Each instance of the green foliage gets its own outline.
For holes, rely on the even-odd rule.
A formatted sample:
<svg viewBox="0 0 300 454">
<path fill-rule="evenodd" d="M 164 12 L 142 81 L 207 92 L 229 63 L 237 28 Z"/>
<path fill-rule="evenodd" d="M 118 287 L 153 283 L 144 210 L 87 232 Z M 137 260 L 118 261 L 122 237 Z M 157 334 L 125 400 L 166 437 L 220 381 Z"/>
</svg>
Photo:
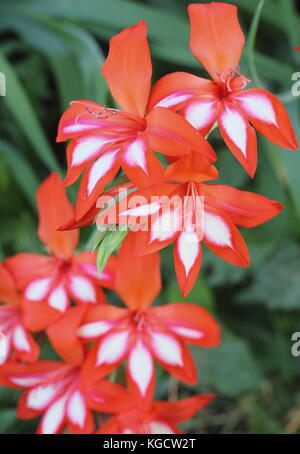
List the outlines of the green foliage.
<svg viewBox="0 0 300 454">
<path fill-rule="evenodd" d="M 259 193 L 281 202 L 287 207 L 277 218 L 258 228 L 242 232 L 249 247 L 252 265 L 246 270 L 225 263 L 205 248 L 201 275 L 195 287 L 186 300 L 202 305 L 214 313 L 223 326 L 223 343 L 213 350 L 196 351 L 200 380 L 196 388 L 183 385 L 174 386 L 180 398 L 199 392 L 214 392 L 218 395 L 210 407 L 184 426 L 185 431 L 197 432 L 272 433 L 296 432 L 300 430 L 300 417 L 292 416 L 299 414 L 299 392 L 300 360 L 291 356 L 291 332 L 300 331 L 300 185 L 299 181 L 300 153 L 283 150 L 259 137 L 259 166 L 255 180 L 251 181 L 224 146 L 216 130 L 209 137 L 218 154 L 219 182 Z M 67 0 L 2 0 L 0 23 L 0 71 L 6 74 L 8 96 L 1 98 L 0 183 L 1 196 L 0 243 L 0 258 L 22 251 L 41 252 L 43 248 L 36 237 L 36 213 L 35 192 L 38 185 L 52 170 L 65 171 L 65 146 L 54 143 L 60 115 L 72 99 L 85 98 L 109 105 L 111 101 L 106 84 L 99 70 L 107 50 L 107 39 L 122 29 L 143 19 L 147 21 L 154 68 L 154 80 L 171 71 L 187 71 L 205 76 L 205 72 L 188 49 L 189 27 L 186 12 L 187 0 L 146 1 L 130 0 Z M 300 135 L 299 97 L 290 95 L 293 72 L 300 71 L 300 54 L 292 49 L 300 43 L 300 17 L 293 0 L 265 0 L 259 22 L 253 22 L 259 1 L 227 0 L 239 6 L 239 16 L 246 36 L 252 23 L 251 34 L 241 62 L 242 71 L 246 77 L 259 79 L 261 85 L 277 94 L 287 106 L 299 139 Z M 38 421 L 18 421 L 14 410 L 20 391 L 0 389 L 0 433 L 33 433 Z M 172 249 L 168 249 L 161 254 L 164 290 L 157 300 L 161 303 L 181 300 L 172 264 Z M 99 247 L 98 266 L 102 270 L 110 253 L 118 247 L 126 232 L 110 232 L 96 236 L 93 247 Z M 157 398 L 166 398 L 171 395 L 169 377 L 158 367 L 159 381 Z M 44 345 L 42 357 L 55 359 L 51 346 L 39 337 Z"/>
</svg>

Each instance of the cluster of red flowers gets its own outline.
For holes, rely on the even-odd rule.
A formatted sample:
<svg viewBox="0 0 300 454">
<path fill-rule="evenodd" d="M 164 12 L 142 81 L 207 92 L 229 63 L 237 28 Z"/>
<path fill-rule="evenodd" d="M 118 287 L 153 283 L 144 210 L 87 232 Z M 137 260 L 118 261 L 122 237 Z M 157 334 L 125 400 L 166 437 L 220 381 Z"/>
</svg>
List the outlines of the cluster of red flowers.
<svg viewBox="0 0 300 454">
<path fill-rule="evenodd" d="M 7 259 L 0 266 L 0 352 L 0 385 L 25 389 L 18 406 L 18 417 L 25 419 L 41 415 L 38 433 L 58 433 L 68 428 L 73 433 L 141 433 L 180 433 L 177 424 L 190 417 L 212 399 L 212 395 L 193 396 L 176 402 L 154 401 L 155 383 L 155 360 L 170 374 L 188 384 L 197 384 L 197 369 L 186 343 L 201 347 L 214 347 L 220 343 L 220 327 L 212 316 L 197 304 L 178 302 L 151 307 L 161 288 L 160 261 L 159 251 L 174 242 L 174 266 L 183 297 L 192 289 L 200 270 L 203 243 L 224 260 L 241 267 L 249 266 L 248 249 L 237 227 L 254 227 L 276 216 L 283 208 L 281 204 L 263 196 L 210 182 L 219 176 L 214 163 L 218 157 L 206 137 L 216 123 L 226 145 L 250 176 L 254 176 L 257 162 L 256 129 L 275 144 L 290 149 L 297 149 L 297 142 L 286 110 L 277 98 L 265 90 L 256 88 L 245 89 L 249 80 L 240 73 L 238 65 L 244 44 L 244 36 L 238 21 L 236 7 L 223 3 L 191 4 L 188 8 L 191 26 L 190 50 L 211 76 L 211 81 L 183 72 L 166 75 L 150 89 L 152 68 L 146 33 L 147 27 L 143 21 L 111 38 L 109 53 L 102 70 L 113 97 L 122 110 L 112 109 L 88 100 L 74 100 L 59 122 L 58 141 L 70 140 L 67 149 L 68 171 L 64 184 L 56 173 L 51 174 L 38 189 L 37 198 L 39 213 L 38 236 L 47 249 L 48 255 L 21 253 Z M 111 255 L 99 279 L 95 252 L 74 253 L 79 239 L 79 228 L 94 223 L 127 226 L 128 232 L 117 254 Z M 75 182 L 85 168 L 74 209 L 68 200 L 64 186 Z M 40 343 L 47 338 L 61 360 L 40 359 Z M 125 307 L 108 304 L 102 287 L 113 289 L 124 303 Z M 118 375 L 111 373 L 126 360 L 126 385 L 116 383 Z M 122 184 L 112 184 L 121 167 L 125 174 Z M 103 195 L 111 197 L 114 203 L 103 204 L 100 200 Z"/>
</svg>

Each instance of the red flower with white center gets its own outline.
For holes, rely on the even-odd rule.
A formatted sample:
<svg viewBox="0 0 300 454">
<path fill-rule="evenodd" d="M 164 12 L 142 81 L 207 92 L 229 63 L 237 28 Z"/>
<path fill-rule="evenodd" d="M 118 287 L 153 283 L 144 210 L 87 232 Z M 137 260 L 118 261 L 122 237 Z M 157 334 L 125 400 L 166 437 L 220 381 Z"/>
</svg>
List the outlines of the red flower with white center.
<svg viewBox="0 0 300 454">
<path fill-rule="evenodd" d="M 175 241 L 174 256 L 174 262 L 178 281 L 183 295 L 186 296 L 193 286 L 200 270 L 202 258 L 201 240 L 215 253 L 228 262 L 238 266 L 245 267 L 249 265 L 249 256 L 247 247 L 237 227 L 253 227 L 261 224 L 277 215 L 284 208 L 281 204 L 260 195 L 235 189 L 229 186 L 208 184 L 202 182 L 216 177 L 217 173 L 214 166 L 205 164 L 193 152 L 166 167 L 166 178 L 170 181 L 178 181 L 159 184 L 148 189 L 142 189 L 131 193 L 116 205 L 103 212 L 98 219 L 99 223 L 106 224 L 108 218 L 110 223 L 130 224 L 134 229 L 141 225 L 147 225 L 146 229 L 141 229 L 134 233 L 136 237 L 135 253 L 140 255 L 152 253 L 161 249 Z M 124 210 L 123 206 L 130 207 Z M 152 202 L 155 195 L 156 201 Z"/>
<path fill-rule="evenodd" d="M 33 362 L 37 360 L 40 351 L 39 347 L 32 337 L 28 330 L 24 320 L 24 311 L 22 299 L 16 287 L 16 285 L 11 275 L 1 263 L 0 266 L 0 365 L 4 364 L 9 358 L 19 359 L 26 362 Z"/>
<path fill-rule="evenodd" d="M 217 121 L 225 143 L 251 177 L 255 174 L 257 162 L 257 153 L 255 128 L 269 140 L 282 147 L 289 149 L 296 149 L 298 145 L 288 114 L 281 102 L 273 95 L 267 91 L 259 88 L 251 88 L 243 91 L 249 80 L 239 73 L 238 65 L 244 45 L 245 38 L 238 21 L 236 6 L 214 2 L 209 4 L 193 4 L 188 7 L 191 27 L 190 46 L 192 53 L 212 77 L 211 81 L 188 73 L 180 72 L 169 74 L 160 79 L 153 88 L 149 104 L 149 109 L 160 106 L 168 107 L 180 112 L 197 130 L 206 135 L 213 125 Z"/>
<path fill-rule="evenodd" d="M 94 431 L 93 411 L 112 413 L 121 411 L 128 406 L 128 394 L 122 386 L 102 379 L 103 375 L 101 371 L 90 373 L 85 366 L 85 362 L 77 364 L 60 361 L 41 360 L 36 363 L 27 365 L 10 362 L 0 367 L 0 385 L 27 390 L 21 397 L 18 404 L 17 415 L 19 419 L 31 419 L 43 414 L 37 429 L 37 433 L 44 434 L 52 434 L 59 433 L 68 427 L 72 433 L 90 433 Z"/>
<path fill-rule="evenodd" d="M 110 109 L 91 101 L 83 100 L 73 101 L 67 111 L 63 114 L 59 124 L 57 142 L 72 139 L 67 149 L 68 169 L 65 184 L 72 184 L 86 167 L 79 191 L 76 206 L 76 219 L 82 217 L 94 203 L 107 183 L 114 178 L 121 166 L 128 178 L 139 187 L 148 186 L 163 179 L 163 168 L 152 150 L 169 155 L 178 156 L 186 153 L 193 149 L 198 150 L 211 160 L 215 160 L 215 153 L 209 145 L 202 147 L 204 140 L 191 125 L 180 116 L 165 108 L 160 108 L 145 115 L 150 89 L 152 70 L 149 48 L 146 36 L 148 26 L 142 20 L 137 25 L 127 28 L 111 39 L 109 53 L 102 70 L 115 100 L 123 110 Z"/>
<path fill-rule="evenodd" d="M 44 329 L 43 320 L 36 317 L 35 313 L 38 309 L 36 302 L 45 302 L 59 313 L 67 311 L 70 298 L 79 303 L 92 303 L 105 302 L 105 295 L 99 284 L 110 287 L 113 279 L 113 261 L 104 272 L 103 279 L 99 280 L 97 270 L 95 253 L 90 252 L 74 253 L 79 237 L 78 230 L 60 232 L 56 229 L 74 215 L 74 210 L 67 197 L 62 181 L 56 173 L 52 173 L 41 185 L 37 192 L 39 219 L 38 236 L 48 249 L 49 256 L 29 253 L 20 253 L 5 260 L 5 265 L 14 276 L 19 287 L 23 289 L 23 296 L 26 301 L 27 316 L 32 316 L 32 323 L 38 327 L 31 329 Z"/>
<path fill-rule="evenodd" d="M 138 395 L 151 400 L 154 389 L 155 373 L 153 359 L 157 360 L 170 374 L 187 383 L 194 384 L 197 380 L 197 372 L 191 353 L 185 345 L 185 342 L 202 347 L 212 347 L 218 345 L 220 341 L 220 332 L 219 325 L 207 311 L 196 305 L 188 303 L 173 303 L 155 307 L 149 307 L 161 289 L 161 283 L 158 253 L 141 257 L 131 256 L 134 248 L 134 235 L 131 231 L 125 239 L 118 254 L 115 290 L 128 308 L 118 307 L 107 305 L 90 306 L 82 319 L 78 318 L 77 322 L 71 323 L 69 318 L 71 310 L 47 331 L 53 346 L 55 342 L 60 344 L 67 331 L 70 339 L 75 338 L 88 342 L 97 341 L 93 347 L 87 360 L 92 368 L 100 368 L 106 375 L 114 369 L 127 357 L 127 377 L 132 388 Z M 68 343 L 70 350 L 74 344 L 71 339 Z M 61 333 L 57 339 L 57 333 Z"/>
<path fill-rule="evenodd" d="M 215 397 L 212 393 L 205 395 L 199 395 L 183 399 L 176 402 L 172 402 L 156 401 L 146 402 L 142 400 L 133 398 L 130 406 L 118 414 L 111 417 L 96 433 L 99 434 L 178 434 L 182 433 L 177 427 L 178 424 L 194 416 L 198 411 L 204 407 Z"/>
</svg>

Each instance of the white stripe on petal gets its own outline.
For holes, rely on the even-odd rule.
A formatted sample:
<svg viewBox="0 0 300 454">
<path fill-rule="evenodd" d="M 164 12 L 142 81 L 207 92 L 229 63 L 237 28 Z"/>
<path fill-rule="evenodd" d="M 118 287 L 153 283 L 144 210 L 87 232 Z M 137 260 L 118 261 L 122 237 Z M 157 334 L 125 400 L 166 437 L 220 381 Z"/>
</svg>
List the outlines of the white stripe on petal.
<svg viewBox="0 0 300 454">
<path fill-rule="evenodd" d="M 189 99 L 194 96 L 191 94 L 182 94 L 174 93 L 172 94 L 167 96 L 159 101 L 155 106 L 156 107 L 165 107 L 169 108 L 174 106 L 185 101 Z"/>
<path fill-rule="evenodd" d="M 158 202 L 154 202 L 152 203 L 143 205 L 132 208 L 120 213 L 119 217 L 120 216 L 126 216 L 124 215 L 133 216 L 147 216 L 155 213 L 160 210 L 161 205 L 162 204 Z"/>
<path fill-rule="evenodd" d="M 88 131 L 99 128 L 99 125 L 95 124 L 81 123 L 74 123 L 65 126 L 62 131 L 65 134 L 79 133 Z"/>
<path fill-rule="evenodd" d="M 140 167 L 148 176 L 148 170 L 147 170 L 145 153 L 146 151 L 146 147 L 144 141 L 140 139 L 136 139 L 135 141 L 130 142 L 128 146 L 126 147 L 124 155 L 124 158 L 127 164 L 131 167 Z"/>
<path fill-rule="evenodd" d="M 31 387 L 36 385 L 41 382 L 42 378 L 42 377 L 31 376 L 28 376 L 24 377 L 9 377 L 9 380 L 13 383 L 18 386 L 25 387 Z"/>
<path fill-rule="evenodd" d="M 204 337 L 204 333 L 195 329 L 185 327 L 181 326 L 169 326 L 170 329 L 174 332 L 179 335 L 193 339 L 200 339 Z"/>
<path fill-rule="evenodd" d="M 1 332 L 0 333 L 0 365 L 4 364 L 4 361 L 5 363 L 7 359 L 10 351 L 10 340 L 8 336 Z"/>
<path fill-rule="evenodd" d="M 48 304 L 53 308 L 58 310 L 62 312 L 65 312 L 68 302 L 68 298 L 65 290 L 63 286 L 58 286 L 52 291 L 49 298 L 48 299 Z"/>
<path fill-rule="evenodd" d="M 26 404 L 30 409 L 38 410 L 42 409 L 50 403 L 56 394 L 58 389 L 58 385 L 53 383 L 44 385 L 38 386 L 34 388 L 28 393 L 27 398 Z"/>
<path fill-rule="evenodd" d="M 36 301 L 42 300 L 47 294 L 49 290 L 52 279 L 50 278 L 42 278 L 33 281 L 28 285 L 25 291 L 25 298 L 29 300 Z"/>
<path fill-rule="evenodd" d="M 100 345 L 98 350 L 97 355 L 96 365 L 98 366 L 104 363 L 111 364 L 119 360 L 125 352 L 127 348 L 127 346 L 129 335 L 129 331 L 119 331 L 109 335 L 104 339 Z"/>
<path fill-rule="evenodd" d="M 100 179 L 104 177 L 111 169 L 115 163 L 117 155 L 119 150 L 113 150 L 115 151 L 106 152 L 97 159 L 90 169 L 88 177 L 88 185 L 87 189 L 88 191 L 88 195 L 90 195 Z"/>
<path fill-rule="evenodd" d="M 207 100 L 203 101 L 198 100 L 193 102 L 189 103 L 184 113 L 185 118 L 193 127 L 197 129 L 201 129 L 205 127 L 210 124 L 214 120 L 216 113 L 216 102 L 211 101 Z"/>
<path fill-rule="evenodd" d="M 170 365 L 175 365 L 182 366 L 183 362 L 180 344 L 175 338 L 166 334 L 153 331 L 152 330 L 151 335 L 152 343 L 156 356 L 164 362 Z"/>
<path fill-rule="evenodd" d="M 73 293 L 75 297 L 84 302 L 91 302 L 95 303 L 96 301 L 96 294 L 94 286 L 91 283 L 87 278 L 77 275 L 71 275 L 71 285 L 72 293 Z"/>
<path fill-rule="evenodd" d="M 153 363 L 152 356 L 149 352 L 140 339 L 136 344 L 131 351 L 128 361 L 128 368 L 131 376 L 134 381 L 138 387 L 142 396 L 144 396 L 150 383 L 153 372 Z"/>
<path fill-rule="evenodd" d="M 163 241 L 168 239 L 172 237 L 177 230 L 179 229 L 180 225 L 180 218 L 178 210 L 164 210 L 162 214 L 156 218 L 152 225 L 151 230 L 151 236 L 150 243 L 156 240 Z"/>
<path fill-rule="evenodd" d="M 93 338 L 101 335 L 106 333 L 107 332 L 112 328 L 112 324 L 105 321 L 99 321 L 95 322 L 91 322 L 83 325 L 78 329 L 77 333 L 79 337 L 84 338 Z"/>
<path fill-rule="evenodd" d="M 232 109 L 227 106 L 221 115 L 220 121 L 226 133 L 230 139 L 239 149 L 246 158 L 247 155 L 247 126 L 246 122 L 240 113 L 236 109 Z"/>
<path fill-rule="evenodd" d="M 188 232 L 186 231 L 181 233 L 178 239 L 178 252 L 180 259 L 183 264 L 185 271 L 187 277 L 196 260 L 198 256 L 200 248 L 199 240 L 197 234 L 194 232 Z"/>
<path fill-rule="evenodd" d="M 23 327 L 19 325 L 14 329 L 12 340 L 13 344 L 16 349 L 16 350 L 21 351 L 30 352 L 31 350 L 30 346 Z"/>
<path fill-rule="evenodd" d="M 78 390 L 73 393 L 69 399 L 67 406 L 67 415 L 69 419 L 72 423 L 77 425 L 82 428 L 83 428 L 87 412 L 86 408 L 86 404 L 84 399 L 81 393 Z"/>
<path fill-rule="evenodd" d="M 207 240 L 219 246 L 227 246 L 232 247 L 231 237 L 231 233 L 229 228 L 222 218 L 217 215 L 205 212 L 204 217 L 204 234 Z"/>
<path fill-rule="evenodd" d="M 261 94 L 251 94 L 246 94 L 235 97 L 239 102 L 241 106 L 246 112 L 249 115 L 257 119 L 270 124 L 278 125 L 274 108 L 271 102 L 268 97 Z"/>
<path fill-rule="evenodd" d="M 65 406 L 67 398 L 67 395 L 64 395 L 63 397 L 55 401 L 47 411 L 44 415 L 41 425 L 41 434 L 53 434 L 56 432 L 63 421 L 65 414 Z"/>
<path fill-rule="evenodd" d="M 107 143 L 111 142 L 111 139 L 105 139 L 101 137 L 83 137 L 85 138 L 78 139 L 77 143 L 74 148 L 72 155 L 72 167 L 77 166 L 92 158 L 94 156 L 96 156 Z"/>
<path fill-rule="evenodd" d="M 159 421 L 154 421 L 149 423 L 150 433 L 153 434 L 174 434 L 174 432 L 171 427 L 166 424 L 166 423 Z"/>
</svg>

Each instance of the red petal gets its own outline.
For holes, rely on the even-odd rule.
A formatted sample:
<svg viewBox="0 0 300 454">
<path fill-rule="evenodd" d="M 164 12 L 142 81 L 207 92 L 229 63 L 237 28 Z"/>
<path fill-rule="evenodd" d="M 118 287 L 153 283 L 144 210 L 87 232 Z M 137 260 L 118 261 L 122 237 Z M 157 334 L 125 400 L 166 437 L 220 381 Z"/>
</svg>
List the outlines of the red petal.
<svg viewBox="0 0 300 454">
<path fill-rule="evenodd" d="M 87 306 L 77 306 L 68 310 L 68 312 L 56 322 L 47 329 L 47 334 L 53 348 L 66 362 L 70 362 L 78 365 L 82 363 L 84 356 L 84 350 L 83 345 L 77 334 L 77 330 L 81 323 L 87 310 Z"/>
<path fill-rule="evenodd" d="M 209 73 L 213 79 L 217 79 L 223 72 L 230 69 L 235 70 L 239 62 L 244 45 L 245 39 L 238 20 L 237 13 L 237 7 L 224 3 L 212 3 L 208 4 L 193 4 L 189 5 L 188 10 L 191 25 L 190 46 L 192 52 L 197 59 L 205 68 Z"/>
<path fill-rule="evenodd" d="M 205 206 L 204 223 L 204 242 L 211 250 L 225 260 L 234 265 L 244 267 L 249 266 L 249 256 L 247 247 L 241 235 L 231 220 L 219 211 L 211 207 Z"/>
<path fill-rule="evenodd" d="M 276 216 L 284 207 L 278 202 L 269 199 L 261 195 L 245 191 L 242 191 L 226 185 L 211 185 L 201 184 L 201 190 L 204 195 L 206 202 L 221 210 L 229 216 L 234 223 L 236 225 L 244 227 L 254 227 L 263 223 Z"/>
<path fill-rule="evenodd" d="M 190 303 L 172 303 L 161 306 L 158 306 L 150 309 L 150 313 L 155 317 L 159 318 L 164 325 L 175 334 L 180 337 L 186 342 L 203 347 L 212 347 L 217 346 L 220 342 L 220 326 L 207 310 L 197 305 Z"/>
<path fill-rule="evenodd" d="M 140 257 L 132 254 L 135 247 L 135 233 L 130 232 L 123 242 L 118 254 L 118 261 L 116 271 L 116 291 L 126 304 L 132 310 L 145 308 L 149 306 L 160 292 L 161 286 L 160 263 L 160 258 L 158 253 Z"/>
<path fill-rule="evenodd" d="M 190 384 L 196 384 L 197 380 L 197 369 L 191 354 L 183 342 L 180 341 L 178 337 L 173 336 L 169 331 L 156 331 L 152 330 L 150 336 L 151 336 L 149 344 L 153 355 L 157 360 L 168 372 L 170 374 L 174 376 L 181 381 Z"/>
<path fill-rule="evenodd" d="M 215 153 L 211 147 L 204 147 L 199 133 L 181 116 L 165 108 L 158 107 L 151 111 L 146 118 L 147 122 L 147 126 L 145 133 L 147 134 L 149 143 L 152 149 L 169 156 L 179 156 L 187 153 L 193 150 L 197 151 L 211 161 L 215 161 Z"/>
<path fill-rule="evenodd" d="M 3 303 L 8 303 L 17 304 L 19 300 L 19 298 L 14 280 L 10 272 L 3 265 L 3 264 L 0 264 L 0 301 Z M 5 264 L 6 262 L 3 263 Z"/>
<path fill-rule="evenodd" d="M 265 90 L 256 88 L 252 88 L 254 89 L 244 90 L 232 96 L 238 102 L 240 107 L 256 129 L 270 141 L 282 147 L 293 150 L 298 148 L 297 140 L 286 109 L 277 97 Z"/>
<path fill-rule="evenodd" d="M 177 424 L 194 416 L 196 412 L 200 409 L 204 407 L 214 398 L 214 394 L 208 394 L 206 395 L 201 395 L 195 396 L 180 400 L 176 402 L 169 402 L 159 401 L 155 402 L 155 406 L 157 410 L 157 414 L 163 419 L 167 421 L 171 421 Z"/>
<path fill-rule="evenodd" d="M 177 278 L 183 297 L 187 295 L 193 287 L 198 276 L 200 270 L 202 259 L 202 249 L 201 244 L 197 235 L 195 232 L 181 232 L 175 243 L 174 250 L 174 264 Z M 192 235 L 196 239 L 193 241 L 190 239 Z"/>
<path fill-rule="evenodd" d="M 218 172 L 216 168 L 198 152 L 192 152 L 178 159 L 173 163 L 168 166 L 165 171 L 165 175 L 168 180 L 172 180 L 182 182 L 194 181 L 199 182 L 207 181 L 215 179 L 218 177 Z M 211 148 L 208 142 L 204 138 L 200 138 L 204 148 Z"/>
<path fill-rule="evenodd" d="M 109 52 L 108 56 L 102 68 L 102 72 L 107 80 L 110 90 L 114 98 L 121 107 L 125 110 L 143 117 L 146 109 L 150 88 L 152 71 L 152 67 L 147 39 L 147 26 L 144 21 L 140 21 L 139 23 L 124 30 L 111 38 Z"/>
<path fill-rule="evenodd" d="M 176 73 L 168 74 L 161 78 L 156 82 L 151 91 L 148 108 L 149 111 L 156 107 L 178 108 L 186 103 L 186 101 L 200 94 L 206 94 L 214 91 L 215 87 L 214 83 L 212 81 L 184 72 L 174 72 Z"/>
<path fill-rule="evenodd" d="M 154 184 L 157 184 L 163 181 L 164 177 L 164 170 L 162 165 L 159 160 L 152 151 L 148 150 L 146 141 L 139 135 L 137 139 L 124 145 L 122 156 L 122 168 L 129 179 L 139 187 L 148 187 Z"/>
<path fill-rule="evenodd" d="M 39 216 L 39 222 L 38 235 L 43 243 L 48 246 L 52 253 L 58 255 L 71 256 L 78 243 L 79 233 L 78 231 L 59 232 L 56 230 L 74 214 L 73 208 L 67 197 L 63 184 L 58 174 L 52 173 L 40 186 L 37 192 L 37 196 Z"/>
<path fill-rule="evenodd" d="M 59 311 L 51 307 L 45 302 L 29 301 L 25 300 L 23 303 L 23 307 L 24 315 L 23 314 L 24 325 L 33 332 L 45 330 L 49 326 L 59 318 L 61 317 L 62 313 Z"/>
<path fill-rule="evenodd" d="M 100 195 L 103 189 L 116 175 L 119 169 L 119 161 L 118 150 L 109 150 L 101 155 L 96 161 L 87 168 L 82 179 L 77 198 L 75 210 L 75 214 L 76 220 L 80 219 L 87 214 L 90 209 L 95 203 L 97 199 Z"/>
<path fill-rule="evenodd" d="M 229 105 L 228 103 L 224 103 L 218 120 L 220 131 L 226 144 L 236 158 L 246 170 L 251 177 L 253 177 L 255 173 L 257 164 L 257 152 L 256 135 L 254 129 L 250 126 L 244 113 L 238 106 Z"/>
</svg>

